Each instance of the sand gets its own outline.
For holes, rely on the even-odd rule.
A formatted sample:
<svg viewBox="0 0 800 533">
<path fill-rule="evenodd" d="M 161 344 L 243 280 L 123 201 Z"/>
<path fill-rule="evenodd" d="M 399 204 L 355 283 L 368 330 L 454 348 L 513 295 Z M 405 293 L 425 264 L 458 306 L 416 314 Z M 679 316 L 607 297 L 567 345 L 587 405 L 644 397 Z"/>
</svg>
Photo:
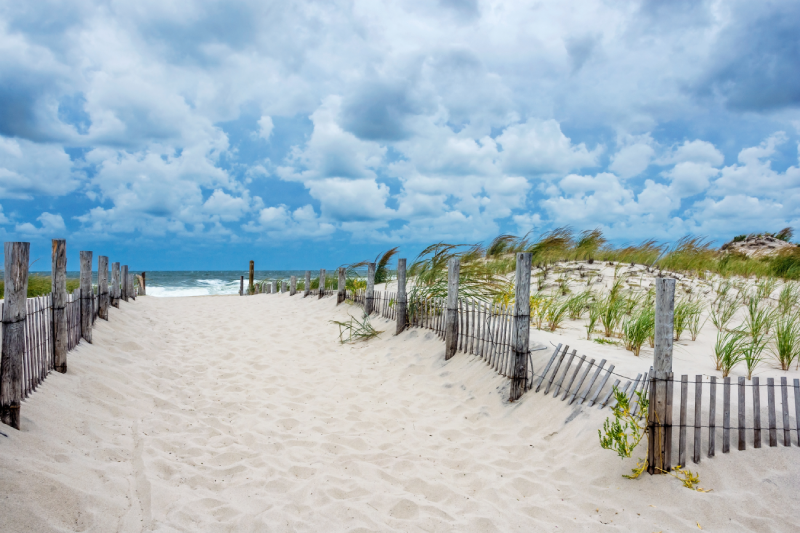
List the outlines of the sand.
<svg viewBox="0 0 800 533">
<path fill-rule="evenodd" d="M 599 447 L 597 433 L 609 411 L 570 406 L 540 394 L 527 394 L 520 403 L 507 404 L 508 383 L 475 357 L 459 353 L 445 364 L 443 343 L 426 330 L 412 330 L 395 338 L 391 324 L 376 318 L 373 325 L 388 332 L 366 343 L 340 346 L 332 319 L 345 319 L 354 307 L 282 294 L 159 299 L 145 296 L 111 311 L 111 321 L 97 323 L 93 346 L 83 343 L 69 355 L 69 374 L 52 374 L 22 407 L 22 432 L 4 428 L 0 443 L 0 531 L 691 531 L 796 531 L 800 520 L 800 447 L 780 447 L 721 454 L 696 466 L 707 494 L 691 491 L 669 476 L 646 476 L 633 481 L 620 477 L 636 464 Z M 605 357 L 630 372 L 648 369 L 652 359 L 588 342 L 578 346 L 582 353 Z M 692 366 L 691 355 L 676 354 L 676 371 L 707 372 L 708 354 Z M 560 334 L 532 333 L 541 342 L 570 342 L 570 329 Z"/>
</svg>

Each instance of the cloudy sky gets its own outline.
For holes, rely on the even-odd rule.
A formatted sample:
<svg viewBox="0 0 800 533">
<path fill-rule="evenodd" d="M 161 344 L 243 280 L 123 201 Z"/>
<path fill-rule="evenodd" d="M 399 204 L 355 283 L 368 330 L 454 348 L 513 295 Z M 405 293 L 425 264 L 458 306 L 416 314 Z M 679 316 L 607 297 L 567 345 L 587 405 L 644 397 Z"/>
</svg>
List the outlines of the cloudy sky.
<svg viewBox="0 0 800 533">
<path fill-rule="evenodd" d="M 737 234 L 800 225 L 800 3 L 794 1 L 654 1 L 650 2 L 433 0 L 185 1 L 1 0 L 0 5 L 0 227 L 4 240 L 29 240 L 44 269 L 49 267 L 49 238 L 66 237 L 73 267 L 78 249 L 91 249 L 143 269 L 240 268 L 253 258 L 261 268 L 313 268 L 366 258 L 397 243 L 410 258 L 427 242 L 482 242 L 502 232 L 522 234 L 570 224 L 576 230 L 599 227 L 618 244 L 652 237 L 669 242 L 689 233 L 721 241 Z"/>
</svg>

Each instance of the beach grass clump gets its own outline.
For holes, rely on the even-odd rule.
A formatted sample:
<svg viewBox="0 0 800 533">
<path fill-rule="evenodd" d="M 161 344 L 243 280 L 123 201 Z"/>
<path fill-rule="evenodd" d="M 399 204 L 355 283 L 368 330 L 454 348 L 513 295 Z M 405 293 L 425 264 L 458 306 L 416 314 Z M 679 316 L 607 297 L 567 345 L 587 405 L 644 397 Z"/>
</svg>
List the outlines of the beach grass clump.
<svg viewBox="0 0 800 533">
<path fill-rule="evenodd" d="M 620 294 L 621 280 L 616 280 L 608 294 L 600 300 L 600 320 L 602 323 L 605 337 L 609 337 L 613 336 L 626 310 L 625 301 Z"/>
<path fill-rule="evenodd" d="M 31 274 L 28 278 L 28 282 L 27 297 L 29 298 L 47 295 L 52 292 L 52 277 L 38 274 Z M 80 279 L 66 279 L 66 288 L 68 293 L 72 292 L 76 289 L 80 287 Z M 0 281 L 0 298 L 4 298 L 4 281 Z"/>
<path fill-rule="evenodd" d="M 681 336 L 686 329 L 690 328 L 693 322 L 699 323 L 699 319 L 702 312 L 702 304 L 699 300 L 683 299 L 678 301 L 674 308 L 674 340 L 679 341 Z M 693 340 L 696 340 L 696 334 L 693 334 Z"/>
<path fill-rule="evenodd" d="M 768 334 L 774 318 L 774 311 L 766 305 L 760 305 L 759 299 L 755 297 L 751 297 L 747 307 L 748 312 L 743 325 L 744 329 L 753 341 L 764 338 Z"/>
<path fill-rule="evenodd" d="M 587 333 L 587 340 L 591 340 L 592 333 L 594 332 L 595 328 L 600 320 L 602 310 L 602 306 L 600 302 L 594 299 L 588 306 L 588 316 L 587 323 L 585 326 Z"/>
<path fill-rule="evenodd" d="M 554 332 L 558 328 L 559 328 L 568 315 L 569 309 L 569 300 L 561 298 L 550 298 L 550 303 L 547 307 L 546 314 L 547 327 L 549 331 Z"/>
<path fill-rule="evenodd" d="M 747 340 L 746 334 L 739 330 L 726 331 L 718 330 L 714 351 L 714 355 L 716 370 L 722 372 L 722 378 L 729 377 L 730 372 L 742 359 L 742 353 Z"/>
<path fill-rule="evenodd" d="M 642 346 L 650 337 L 654 335 L 655 325 L 655 312 L 654 307 L 640 307 L 636 312 L 632 313 L 631 317 L 625 320 L 622 326 L 622 339 L 627 350 L 632 351 L 634 355 L 638 357 Z"/>
<path fill-rule="evenodd" d="M 755 297 L 760 300 L 764 299 L 768 299 L 774 291 L 777 285 L 777 279 L 771 278 L 764 278 L 756 282 L 756 288 Z"/>
<path fill-rule="evenodd" d="M 782 288 L 778 298 L 778 309 L 780 313 L 785 314 L 792 313 L 795 307 L 797 307 L 800 296 L 800 291 L 799 293 L 797 283 L 793 282 L 786 282 Z"/>
<path fill-rule="evenodd" d="M 787 371 L 793 362 L 798 360 L 798 352 L 800 352 L 800 322 L 797 314 L 784 314 L 775 319 L 774 325 L 774 333 L 770 348 L 773 355 L 780 365 L 782 370 Z"/>
<path fill-rule="evenodd" d="M 719 332 L 726 330 L 728 324 L 740 307 L 738 299 L 725 297 L 718 299 L 716 303 L 711 305 L 709 317 Z"/>
<path fill-rule="evenodd" d="M 330 322 L 339 326 L 339 339 L 342 344 L 368 340 L 377 337 L 382 331 L 377 330 L 372 326 L 368 315 L 364 314 L 361 320 L 356 318 L 351 315 L 349 320 L 345 322 L 337 321 Z"/>
<path fill-rule="evenodd" d="M 764 360 L 764 350 L 767 344 L 767 340 L 766 336 L 760 336 L 758 337 L 752 337 L 743 345 L 741 355 L 742 360 L 745 364 L 746 368 L 746 378 L 750 380 L 757 367 Z"/>
<path fill-rule="evenodd" d="M 570 320 L 577 320 L 581 319 L 589 307 L 593 296 L 592 292 L 587 290 L 572 296 L 568 301 L 568 314 Z"/>
</svg>

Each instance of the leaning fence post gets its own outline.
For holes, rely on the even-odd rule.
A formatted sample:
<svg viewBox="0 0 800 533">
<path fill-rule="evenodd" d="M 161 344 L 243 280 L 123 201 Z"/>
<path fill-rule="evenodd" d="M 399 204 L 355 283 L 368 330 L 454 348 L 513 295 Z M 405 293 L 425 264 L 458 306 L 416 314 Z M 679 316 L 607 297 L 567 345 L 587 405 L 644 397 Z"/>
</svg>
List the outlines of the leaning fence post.
<svg viewBox="0 0 800 533">
<path fill-rule="evenodd" d="M 407 306 L 406 283 L 406 258 L 400 258 L 397 263 L 397 283 L 398 285 L 395 304 L 396 310 L 396 334 L 400 334 L 405 329 L 407 321 Z"/>
<path fill-rule="evenodd" d="M 27 313 L 27 292 L 30 243 L 20 242 L 4 242 L 5 268 L 4 273 L 5 289 L 2 319 L 2 358 L 0 362 L 0 421 L 18 430 L 20 429 L 20 410 L 23 386 L 23 359 Z"/>
<path fill-rule="evenodd" d="M 346 275 L 344 267 L 339 267 L 338 270 L 337 295 L 337 305 L 345 301 L 346 296 Z"/>
<path fill-rule="evenodd" d="M 296 276 L 291 276 L 290 279 L 290 293 L 289 291 L 290 296 L 294 296 L 295 295 L 297 291 L 296 290 L 297 280 Z"/>
<path fill-rule="evenodd" d="M 108 320 L 108 256 L 98 256 L 98 316 L 104 320 Z"/>
<path fill-rule="evenodd" d="M 325 269 L 321 269 L 320 271 L 319 284 L 319 298 L 322 298 L 324 296 L 326 271 Z"/>
<path fill-rule="evenodd" d="M 120 263 L 115 261 L 112 265 L 112 270 L 111 299 L 111 305 L 116 308 L 119 308 L 119 304 L 121 291 L 120 286 Z"/>
<path fill-rule="evenodd" d="M 527 388 L 528 363 L 529 355 L 530 320 L 530 284 L 532 257 L 532 253 L 516 253 L 514 320 L 512 334 L 513 366 L 509 401 L 519 400 Z"/>
<path fill-rule="evenodd" d="M 367 281 L 367 285 L 365 303 L 365 315 L 371 315 L 373 311 L 374 299 L 374 282 L 376 266 L 376 263 L 368 263 Z"/>
<path fill-rule="evenodd" d="M 128 285 L 129 281 L 128 276 L 128 266 L 123 264 L 121 268 L 120 289 L 121 299 L 127 302 L 129 297 L 128 290 Z"/>
<path fill-rule="evenodd" d="M 52 239 L 52 333 L 53 361 L 54 369 L 61 373 L 66 373 L 67 369 L 68 334 L 67 325 L 67 313 L 66 266 L 67 262 L 66 253 L 66 240 L 60 239 Z"/>
<path fill-rule="evenodd" d="M 648 417 L 648 428 L 650 443 L 648 451 L 648 472 L 652 474 L 665 472 L 670 470 L 670 458 L 665 454 L 668 447 L 667 441 L 671 439 L 671 428 L 665 423 L 668 417 L 667 412 L 668 401 L 667 396 L 668 389 L 666 380 L 672 371 L 673 340 L 675 279 L 669 278 L 657 278 L 655 282 L 656 288 L 656 297 L 654 365 L 655 379 L 654 394 L 649 399 L 651 406 Z"/>
<path fill-rule="evenodd" d="M 81 325 L 81 335 L 87 342 L 92 343 L 92 314 L 93 310 L 92 273 L 92 251 L 80 251 L 80 303 Z"/>
<path fill-rule="evenodd" d="M 460 264 L 460 258 L 454 257 L 449 259 L 448 264 L 448 281 L 447 304 L 445 330 L 445 360 L 448 360 L 454 356 L 457 349 L 458 330 L 457 311 L 459 286 Z"/>
<path fill-rule="evenodd" d="M 305 271 L 304 295 L 304 297 L 307 297 L 310 293 L 311 287 L 310 289 L 311 281 L 311 275 L 310 271 Z"/>
</svg>

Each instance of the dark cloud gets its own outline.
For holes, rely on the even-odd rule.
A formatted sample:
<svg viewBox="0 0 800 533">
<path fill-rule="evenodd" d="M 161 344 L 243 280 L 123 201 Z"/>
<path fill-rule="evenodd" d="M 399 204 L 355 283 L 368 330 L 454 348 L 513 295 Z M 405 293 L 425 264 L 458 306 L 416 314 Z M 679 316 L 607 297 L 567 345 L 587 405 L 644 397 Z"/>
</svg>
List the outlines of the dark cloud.
<svg viewBox="0 0 800 533">
<path fill-rule="evenodd" d="M 407 121 L 410 116 L 424 114 L 430 107 L 430 103 L 420 98 L 410 81 L 391 83 L 381 81 L 365 82 L 343 100 L 341 126 L 361 139 L 377 141 L 397 141 L 407 139 L 411 134 Z"/>
<path fill-rule="evenodd" d="M 716 95 L 723 97 L 727 106 L 733 110 L 754 111 L 764 111 L 800 106 L 800 3 L 794 2 L 776 3 L 748 3 L 738 5 L 731 22 L 722 32 L 711 53 L 711 64 L 707 73 L 694 88 L 696 94 L 705 97 Z"/>
<path fill-rule="evenodd" d="M 457 15 L 458 18 L 466 21 L 475 19 L 480 17 L 480 10 L 478 0 L 439 0 L 439 5 Z"/>
<path fill-rule="evenodd" d="M 569 55 L 572 66 L 572 71 L 575 72 L 579 71 L 592 55 L 600 40 L 599 36 L 591 36 L 572 37 L 565 39 L 565 46 Z"/>
</svg>

